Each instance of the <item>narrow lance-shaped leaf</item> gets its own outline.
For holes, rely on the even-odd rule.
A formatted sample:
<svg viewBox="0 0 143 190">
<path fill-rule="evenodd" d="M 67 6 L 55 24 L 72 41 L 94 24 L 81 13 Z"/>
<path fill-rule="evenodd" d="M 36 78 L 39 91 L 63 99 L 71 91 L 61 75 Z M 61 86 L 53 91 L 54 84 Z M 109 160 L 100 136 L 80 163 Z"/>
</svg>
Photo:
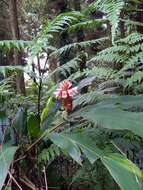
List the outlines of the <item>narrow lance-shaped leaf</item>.
<svg viewBox="0 0 143 190">
<path fill-rule="evenodd" d="M 0 190 L 1 190 L 4 184 L 4 182 L 6 178 L 10 165 L 13 159 L 13 157 L 17 149 L 17 147 L 11 147 L 3 146 L 0 150 Z"/>
<path fill-rule="evenodd" d="M 119 154 L 111 153 L 113 154 L 107 154 L 109 155 L 105 156 L 101 159 L 103 163 L 109 171 L 112 176 L 119 186 L 120 186 L 121 190 L 140 190 L 140 183 L 138 177 L 142 178 L 141 177 L 141 171 L 131 162 L 123 156 Z"/>
</svg>

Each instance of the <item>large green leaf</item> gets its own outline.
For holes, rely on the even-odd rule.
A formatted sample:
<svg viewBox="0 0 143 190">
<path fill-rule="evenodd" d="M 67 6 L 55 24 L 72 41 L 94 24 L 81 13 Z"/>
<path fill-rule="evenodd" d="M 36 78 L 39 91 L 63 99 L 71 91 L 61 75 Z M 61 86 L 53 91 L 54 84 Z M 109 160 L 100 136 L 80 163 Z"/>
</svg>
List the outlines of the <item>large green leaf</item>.
<svg viewBox="0 0 143 190">
<path fill-rule="evenodd" d="M 41 117 L 41 129 L 44 130 L 50 127 L 50 126 L 55 119 L 57 111 L 58 111 L 60 107 L 60 103 L 58 101 L 54 101 L 53 103 L 52 99 L 54 98 L 49 98 L 49 99 L 46 106 L 43 111 Z"/>
<path fill-rule="evenodd" d="M 118 153 L 108 153 L 105 151 L 98 148 L 97 147 L 88 135 L 88 134 L 84 132 L 80 133 L 69 134 L 59 133 L 52 133 L 48 135 L 48 138 L 52 140 L 54 144 L 55 144 L 65 151 L 76 161 L 80 164 L 81 164 L 81 158 L 82 152 L 90 162 L 93 163 L 98 159 L 100 158 L 103 163 L 109 171 L 112 176 L 115 180 L 122 190 L 139 190 L 140 185 L 139 180 L 141 180 L 142 176 L 141 172 L 132 162 L 128 160 L 125 156 Z"/>
<path fill-rule="evenodd" d="M 4 182 L 6 178 L 10 165 L 13 159 L 13 157 L 17 149 L 17 147 L 9 147 L 5 146 L 1 148 L 0 151 L 0 190 L 1 190 L 4 184 Z"/>
<path fill-rule="evenodd" d="M 20 137 L 24 136 L 22 135 L 26 133 L 27 127 L 26 128 L 27 122 L 27 112 L 25 108 L 22 107 L 21 106 L 16 114 L 16 116 L 14 120 L 12 126 L 13 124 L 13 126 L 16 130 L 19 136 Z"/>
<path fill-rule="evenodd" d="M 32 137 L 36 138 L 39 134 L 40 130 L 39 122 L 38 118 L 33 114 L 35 113 L 31 113 L 28 119 L 27 124 L 27 128 L 29 136 Z"/>
<path fill-rule="evenodd" d="M 61 133 L 60 134 L 56 133 L 52 133 L 48 135 L 48 138 L 54 142 L 54 144 L 55 144 L 65 151 L 77 162 L 81 165 L 81 153 L 80 149 L 74 140 L 73 140 L 65 135 Z"/>
<path fill-rule="evenodd" d="M 142 109 L 143 101 L 143 97 L 141 96 L 125 96 L 123 97 L 113 98 L 106 100 L 94 105 L 87 106 L 74 114 L 75 115 L 81 116 L 88 120 L 101 126 L 108 129 L 125 130 L 129 130 L 142 137 L 143 137 L 143 124 L 142 126 L 143 120 L 143 113 Z M 141 109 L 141 112 L 137 112 L 140 111 Z"/>
<path fill-rule="evenodd" d="M 6 114 L 5 110 L 0 110 L 0 143 L 3 141 L 4 135 L 9 124 L 7 115 Z"/>
<path fill-rule="evenodd" d="M 123 190 L 140 190 L 140 184 L 137 177 L 141 177 L 141 173 L 139 169 L 131 162 L 123 156 L 119 154 L 112 153 L 105 156 L 101 159 L 103 163 L 109 171 L 112 176 L 117 183 L 120 187 Z"/>
<path fill-rule="evenodd" d="M 66 134 L 66 136 L 74 141 L 75 141 L 75 143 L 79 146 L 81 150 L 85 155 L 88 160 L 93 164 L 99 157 L 103 156 L 103 151 L 99 149 L 91 139 L 87 133 L 85 132 L 81 132 L 83 133 Z"/>
<path fill-rule="evenodd" d="M 94 163 L 99 157 L 103 155 L 102 151 L 96 147 L 96 146 L 91 140 L 85 133 L 70 134 L 58 133 L 52 133 L 48 135 L 48 139 L 49 138 L 58 146 L 62 149 L 64 149 L 74 160 L 80 164 L 81 164 L 81 153 L 83 152 L 87 158 L 91 163 Z"/>
</svg>

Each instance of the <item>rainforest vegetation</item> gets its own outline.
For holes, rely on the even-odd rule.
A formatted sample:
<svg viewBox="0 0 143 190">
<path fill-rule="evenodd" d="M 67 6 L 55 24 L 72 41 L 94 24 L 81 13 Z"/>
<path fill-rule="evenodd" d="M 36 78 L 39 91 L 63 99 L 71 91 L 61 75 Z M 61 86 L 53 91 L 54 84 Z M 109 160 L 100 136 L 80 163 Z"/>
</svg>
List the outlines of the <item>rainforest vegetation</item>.
<svg viewBox="0 0 143 190">
<path fill-rule="evenodd" d="M 143 0 L 137 0 L 16 0 L 0 0 L 0 190 L 143 190 L 143 65 Z"/>
</svg>

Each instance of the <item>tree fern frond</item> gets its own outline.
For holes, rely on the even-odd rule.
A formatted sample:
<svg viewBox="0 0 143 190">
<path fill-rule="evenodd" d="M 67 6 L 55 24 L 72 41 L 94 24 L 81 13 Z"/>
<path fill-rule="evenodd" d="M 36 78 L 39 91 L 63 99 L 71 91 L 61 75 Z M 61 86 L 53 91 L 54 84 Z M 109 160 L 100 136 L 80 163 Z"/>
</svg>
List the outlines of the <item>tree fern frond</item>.
<svg viewBox="0 0 143 190">
<path fill-rule="evenodd" d="M 134 67 L 133 66 L 139 65 L 138 64 L 143 62 L 143 52 L 138 52 L 140 53 L 137 53 L 129 58 L 126 62 L 125 66 L 121 69 L 124 70 Z"/>
<path fill-rule="evenodd" d="M 143 40 L 143 35 L 139 33 L 133 33 L 129 35 L 125 38 L 121 39 L 115 42 L 120 43 L 132 44 L 132 45 L 136 43 L 142 42 Z"/>
<path fill-rule="evenodd" d="M 56 33 L 60 33 L 64 30 L 71 25 L 76 23 L 80 21 L 82 19 L 83 15 L 79 12 L 73 11 L 74 12 L 64 13 L 63 13 L 59 15 L 56 17 L 44 27 L 43 28 L 39 33 L 35 39 L 34 38 L 31 50 L 32 57 L 34 57 L 39 53 L 41 53 L 44 49 L 47 53 L 47 47 L 49 47 L 51 46 L 50 41 L 52 37 L 53 39 L 53 34 Z M 52 50 L 54 50 L 53 47 Z"/>
<path fill-rule="evenodd" d="M 50 22 L 49 21 L 48 25 L 43 28 L 39 34 L 38 37 L 42 36 L 46 36 L 44 35 L 49 34 L 60 32 L 66 28 L 64 27 L 67 27 L 71 25 L 73 23 L 77 22 L 82 19 L 83 15 L 79 12 L 73 11 L 74 12 L 64 13 L 63 13 L 59 15 L 54 19 Z"/>
<path fill-rule="evenodd" d="M 110 52 L 112 53 L 105 54 L 101 52 L 102 53 L 100 53 L 95 57 L 94 57 L 90 60 L 88 61 L 91 62 L 101 62 L 105 63 L 103 62 L 112 63 L 110 62 L 115 63 L 124 63 L 127 59 L 126 55 L 121 55 L 118 53 Z"/>
<path fill-rule="evenodd" d="M 131 55 L 132 53 L 136 53 L 140 51 L 143 51 L 143 43 L 137 43 L 139 44 L 135 44 L 129 47 L 126 51 L 127 53 Z"/>
<path fill-rule="evenodd" d="M 79 67 L 80 58 L 78 57 L 76 57 L 72 59 L 66 63 L 57 67 L 52 73 L 49 73 L 48 77 L 52 77 L 55 73 L 59 73 L 60 72 L 63 76 L 67 77 L 69 75 L 73 72 L 77 70 Z"/>
<path fill-rule="evenodd" d="M 126 70 L 133 67 L 135 65 L 139 64 L 140 61 L 140 64 L 143 60 L 143 45 L 142 41 L 143 39 L 143 35 L 136 33 L 132 33 L 134 34 L 131 34 L 125 38 L 118 41 L 116 45 L 105 49 L 101 51 L 97 54 L 98 55 L 94 57 L 88 62 L 95 62 L 95 61 L 99 62 L 116 63 L 121 63 L 125 65 L 121 71 Z"/>
<path fill-rule="evenodd" d="M 123 19 L 120 18 L 120 21 L 126 22 L 124 23 L 128 25 L 143 26 L 143 23 L 135 21 L 128 19 L 129 20 Z"/>
<path fill-rule="evenodd" d="M 99 79 L 106 79 L 113 78 L 114 77 L 114 73 L 117 72 L 111 68 L 105 67 L 94 67 L 91 69 L 85 69 L 83 72 L 85 76 L 94 76 Z"/>
<path fill-rule="evenodd" d="M 111 24 L 111 28 L 112 42 L 114 45 L 114 41 L 116 34 L 116 30 L 118 25 L 120 13 L 124 6 L 124 1 L 122 0 L 99 0 L 95 2 L 95 0 L 89 7 L 90 11 L 97 10 L 97 9 L 103 12 L 104 14 L 105 12 L 106 17 L 109 21 Z"/>
<path fill-rule="evenodd" d="M 97 25 L 98 26 L 102 24 L 102 23 L 106 23 L 109 21 L 106 19 L 92 19 L 94 20 L 89 20 L 77 23 L 68 27 L 68 29 L 64 29 L 68 31 L 68 32 L 72 32 L 78 30 L 82 28 L 83 29 L 87 29 L 85 28 L 90 29 L 95 29 Z"/>
<path fill-rule="evenodd" d="M 80 106 L 78 105 L 83 105 L 83 106 L 87 104 L 92 104 L 98 102 L 98 101 L 103 99 L 103 94 L 100 93 L 96 91 L 92 91 L 87 93 L 81 95 L 81 94 L 75 97 L 77 98 L 75 100 L 74 98 L 73 105 L 74 108 Z"/>
<path fill-rule="evenodd" d="M 84 41 L 77 43 L 79 42 L 69 44 L 65 46 L 60 48 L 52 53 L 51 55 L 60 55 L 67 51 L 71 50 L 73 48 L 80 48 L 78 47 L 82 48 L 86 48 L 88 46 L 92 46 L 90 45 L 98 43 L 99 44 L 103 42 L 104 41 L 108 40 L 110 38 L 106 37 L 102 37 L 104 38 L 101 38 L 93 40 Z"/>
<path fill-rule="evenodd" d="M 74 83 L 76 83 L 77 80 L 84 76 L 84 73 L 79 70 L 76 72 L 71 74 L 68 78 L 68 80 L 69 80 Z"/>
<path fill-rule="evenodd" d="M 0 41 L 0 49 L 3 50 L 8 51 L 12 49 L 17 49 L 19 51 L 28 47 L 31 45 L 31 41 L 17 40 L 2 40 L 4 41 Z"/>
<path fill-rule="evenodd" d="M 143 78 L 143 71 L 138 71 L 136 72 L 129 78 L 125 80 L 125 85 L 124 83 L 125 87 L 130 87 L 138 83 L 140 83 Z"/>
<path fill-rule="evenodd" d="M 71 73 L 75 71 L 79 68 L 79 64 L 80 58 L 77 57 L 64 64 L 58 68 L 59 72 L 60 72 L 66 77 L 71 74 Z"/>
</svg>

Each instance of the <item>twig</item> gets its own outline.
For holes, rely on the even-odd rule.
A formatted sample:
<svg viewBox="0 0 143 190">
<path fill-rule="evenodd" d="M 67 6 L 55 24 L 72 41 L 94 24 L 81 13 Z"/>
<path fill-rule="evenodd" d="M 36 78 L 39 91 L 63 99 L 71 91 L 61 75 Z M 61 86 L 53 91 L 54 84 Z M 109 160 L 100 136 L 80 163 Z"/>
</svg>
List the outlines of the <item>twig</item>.
<svg viewBox="0 0 143 190">
<path fill-rule="evenodd" d="M 41 102 L 41 97 L 42 83 L 42 79 L 40 78 L 39 86 L 38 93 L 38 113 L 39 125 L 40 127 L 40 116 Z"/>
<path fill-rule="evenodd" d="M 36 184 L 34 184 L 25 176 L 22 178 L 20 178 L 20 181 L 26 185 L 28 187 L 33 190 L 36 190 L 37 189 L 35 185 Z"/>
<path fill-rule="evenodd" d="M 48 190 L 48 186 L 47 179 L 46 170 L 45 165 L 43 170 L 45 182 L 46 188 L 46 190 Z"/>
<path fill-rule="evenodd" d="M 53 131 L 58 128 L 62 126 L 60 125 L 64 124 L 62 123 L 50 129 L 45 131 L 41 136 L 41 137 L 38 138 L 34 143 L 30 145 L 26 151 L 27 153 L 30 149 L 31 151 L 31 147 L 32 149 L 34 145 L 35 146 L 38 142 L 39 144 L 39 141 L 45 137 L 45 136 Z"/>
<path fill-rule="evenodd" d="M 10 177 L 20 190 L 23 190 L 21 186 L 20 186 L 16 180 L 8 170 L 8 173 Z"/>
<path fill-rule="evenodd" d="M 37 107 L 38 111 L 37 109 L 38 112 L 39 125 L 40 127 L 40 115 L 41 101 L 41 97 L 42 83 L 43 83 L 41 69 L 39 56 L 37 55 L 38 70 L 39 76 L 39 80 L 38 93 L 38 106 L 37 104 L 38 108 Z"/>
<path fill-rule="evenodd" d="M 47 57 L 45 61 L 43 70 L 47 69 L 46 68 L 47 63 L 49 58 L 47 54 Z M 42 73 L 42 77 L 43 79 L 44 72 Z"/>
<path fill-rule="evenodd" d="M 13 163 L 15 163 L 26 158 L 26 155 L 23 156 L 13 161 Z"/>
</svg>

